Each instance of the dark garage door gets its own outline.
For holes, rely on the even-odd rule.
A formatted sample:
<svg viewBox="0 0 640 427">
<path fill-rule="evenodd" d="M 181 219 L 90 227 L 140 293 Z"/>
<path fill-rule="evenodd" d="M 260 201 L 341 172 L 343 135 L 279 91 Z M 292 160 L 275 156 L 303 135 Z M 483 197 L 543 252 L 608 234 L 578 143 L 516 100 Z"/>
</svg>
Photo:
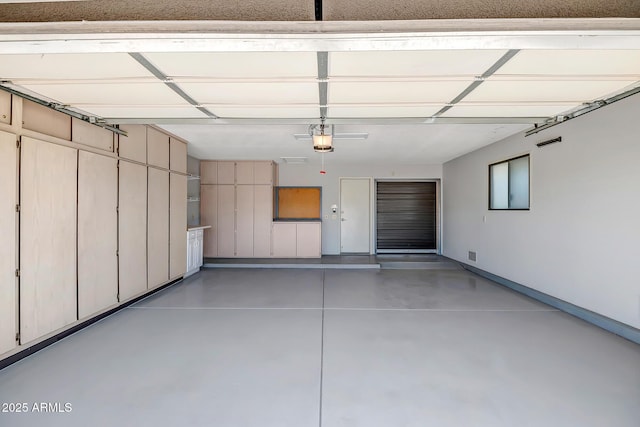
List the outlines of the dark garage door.
<svg viewBox="0 0 640 427">
<path fill-rule="evenodd" d="M 436 182 L 377 182 L 377 213 L 376 217 L 377 225 L 377 252 L 416 252 L 433 250 L 437 249 L 436 232 Z"/>
</svg>

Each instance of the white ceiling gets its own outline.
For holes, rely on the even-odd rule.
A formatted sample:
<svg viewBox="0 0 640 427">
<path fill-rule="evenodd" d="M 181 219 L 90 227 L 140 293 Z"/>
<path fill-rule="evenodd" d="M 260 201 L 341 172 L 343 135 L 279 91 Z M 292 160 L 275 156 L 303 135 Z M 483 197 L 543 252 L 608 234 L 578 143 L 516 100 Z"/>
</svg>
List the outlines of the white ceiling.
<svg viewBox="0 0 640 427">
<path fill-rule="evenodd" d="M 340 119 L 343 124 L 336 125 L 336 132 L 367 132 L 370 138 L 363 141 L 335 141 L 335 153 L 328 155 L 335 162 L 379 162 L 391 159 L 400 163 L 440 163 L 528 128 L 531 124 L 514 124 L 514 118 L 544 118 L 558 115 L 588 102 L 609 96 L 640 83 L 640 50 L 567 50 L 553 49 L 521 50 L 489 76 L 481 77 L 510 51 L 502 49 L 473 50 L 442 49 L 438 50 L 364 51 L 328 52 L 327 80 L 320 79 L 317 52 L 150 52 L 141 54 L 156 71 L 151 71 L 127 53 L 5 54 L 0 54 L 0 80 L 9 80 L 15 87 L 112 121 L 164 123 L 163 127 L 190 142 L 189 152 L 199 158 L 278 160 L 282 157 L 308 157 L 311 162 L 319 160 L 309 143 L 296 140 L 292 134 L 307 132 L 308 124 L 317 123 L 323 107 L 327 107 L 327 119 Z M 209 119 L 202 108 L 221 118 L 217 123 L 194 124 L 192 120 Z M 327 83 L 327 103 L 321 105 L 320 82 Z M 437 115 L 450 120 L 449 124 L 425 124 Z M 470 118 L 490 118 L 487 124 L 463 124 Z M 456 103 L 451 103 L 473 83 L 478 86 Z M 177 86 L 191 101 L 173 90 L 167 83 Z M 234 124 L 240 118 L 243 125 Z"/>
</svg>

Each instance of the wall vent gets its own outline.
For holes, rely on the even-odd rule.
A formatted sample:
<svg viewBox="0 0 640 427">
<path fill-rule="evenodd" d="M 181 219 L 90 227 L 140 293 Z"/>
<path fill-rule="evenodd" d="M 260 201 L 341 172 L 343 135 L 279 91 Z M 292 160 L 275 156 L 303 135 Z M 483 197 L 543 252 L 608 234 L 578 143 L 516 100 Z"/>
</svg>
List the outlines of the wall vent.
<svg viewBox="0 0 640 427">
<path fill-rule="evenodd" d="M 476 262 L 477 258 L 477 255 L 475 251 L 469 251 L 468 254 L 468 259 L 471 261 Z"/>
</svg>

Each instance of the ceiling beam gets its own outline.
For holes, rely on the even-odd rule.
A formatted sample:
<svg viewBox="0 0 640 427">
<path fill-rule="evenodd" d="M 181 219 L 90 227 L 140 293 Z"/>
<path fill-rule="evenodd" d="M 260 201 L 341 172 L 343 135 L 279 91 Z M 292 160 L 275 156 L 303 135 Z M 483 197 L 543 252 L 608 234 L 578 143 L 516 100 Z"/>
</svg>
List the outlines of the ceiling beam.
<svg viewBox="0 0 640 427">
<path fill-rule="evenodd" d="M 640 49 L 640 18 L 602 18 L 598 19 L 556 19 L 552 20 L 530 19 L 467 20 L 376 22 L 231 22 L 92 22 L 21 24 L 0 23 L 0 54 L 38 53 L 147 52 L 314 51 L 417 50 L 482 49 Z"/>
</svg>

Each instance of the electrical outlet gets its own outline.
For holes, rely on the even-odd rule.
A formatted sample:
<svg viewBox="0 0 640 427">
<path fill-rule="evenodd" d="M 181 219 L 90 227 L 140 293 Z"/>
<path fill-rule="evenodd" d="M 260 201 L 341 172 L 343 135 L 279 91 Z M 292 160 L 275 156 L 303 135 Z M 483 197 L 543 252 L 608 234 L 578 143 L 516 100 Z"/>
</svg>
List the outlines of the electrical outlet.
<svg viewBox="0 0 640 427">
<path fill-rule="evenodd" d="M 476 262 L 477 260 L 477 255 L 475 251 L 469 251 L 468 254 L 468 259 L 471 261 Z"/>
</svg>

